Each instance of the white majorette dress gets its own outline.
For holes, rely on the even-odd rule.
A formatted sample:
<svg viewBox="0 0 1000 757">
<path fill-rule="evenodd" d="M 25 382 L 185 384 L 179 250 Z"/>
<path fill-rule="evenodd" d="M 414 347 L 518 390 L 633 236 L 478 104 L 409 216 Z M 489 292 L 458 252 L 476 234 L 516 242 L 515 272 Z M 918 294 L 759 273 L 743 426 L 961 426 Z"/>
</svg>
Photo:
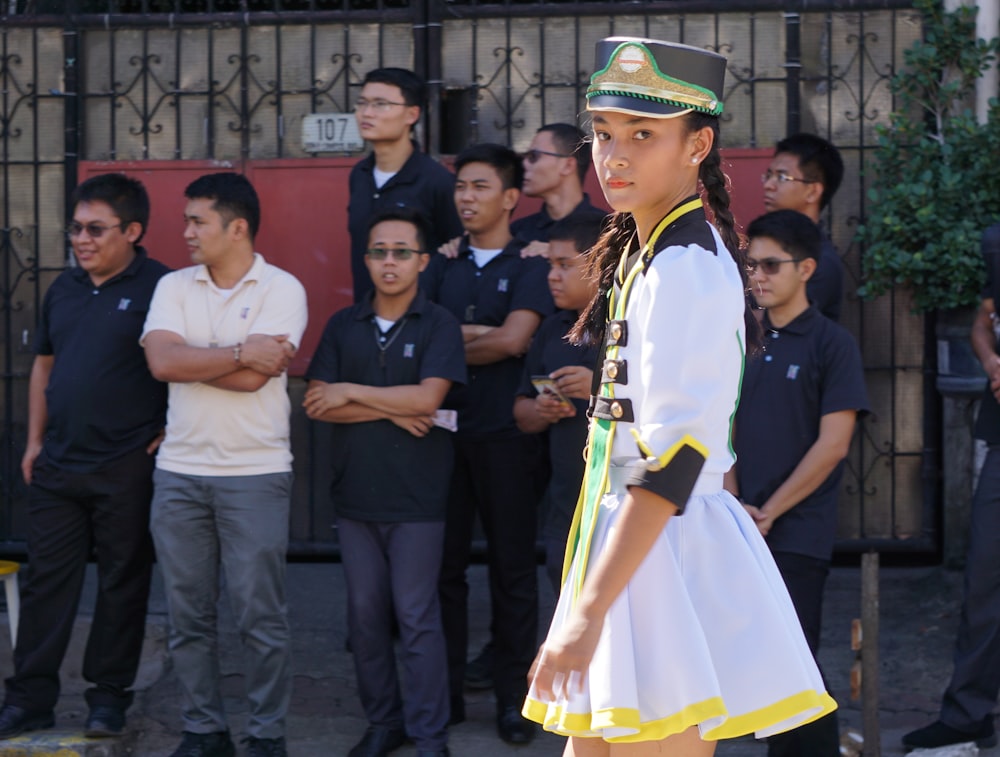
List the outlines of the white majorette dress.
<svg viewBox="0 0 1000 757">
<path fill-rule="evenodd" d="M 722 486 L 723 475 L 735 461 L 730 445 L 730 425 L 737 404 L 744 357 L 743 286 L 738 269 L 695 196 L 681 204 L 660 223 L 642 254 L 623 253 L 612 297 L 600 396 L 593 398 L 588 469 L 568 544 L 564 584 L 549 634 L 559 629 L 571 611 L 591 565 L 603 550 L 629 484 L 658 492 L 682 509 L 669 522 L 609 612 L 581 691 L 578 680 L 562 687 L 555 701 L 541 701 L 533 684 L 522 713 L 548 730 L 567 736 L 599 737 L 611 742 L 659 740 L 697 724 L 702 739 L 713 740 L 754 733 L 760 738 L 797 727 L 835 710 L 805 641 L 784 583 L 752 518 Z"/>
</svg>

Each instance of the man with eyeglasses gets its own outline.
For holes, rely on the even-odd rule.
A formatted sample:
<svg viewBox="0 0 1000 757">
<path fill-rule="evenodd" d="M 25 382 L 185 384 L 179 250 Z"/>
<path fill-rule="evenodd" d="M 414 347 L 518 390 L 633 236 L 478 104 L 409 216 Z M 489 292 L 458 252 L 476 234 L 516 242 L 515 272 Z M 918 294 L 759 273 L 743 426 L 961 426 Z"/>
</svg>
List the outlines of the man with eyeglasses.
<svg viewBox="0 0 1000 757">
<path fill-rule="evenodd" d="M 828 206 L 841 183 L 844 172 L 843 161 L 837 148 L 825 139 L 813 134 L 799 133 L 785 138 L 776 144 L 775 153 L 767 170 L 762 176 L 764 203 L 766 211 L 785 209 L 801 212 L 819 225 L 822 211 Z M 835 321 L 839 321 L 843 292 L 843 265 L 829 236 L 821 227 L 822 245 L 818 266 L 807 286 L 808 301 L 815 303 L 823 314 Z"/>
<path fill-rule="evenodd" d="M 427 97 L 425 84 L 414 72 L 400 68 L 380 68 L 367 73 L 354 108 L 360 134 L 371 146 L 372 152 L 354 166 L 349 177 L 348 227 L 351 238 L 351 264 L 355 302 L 361 302 L 373 285 L 364 261 L 370 220 L 380 210 L 395 207 L 409 207 L 421 212 L 428 222 L 430 249 L 435 249 L 443 242 L 461 234 L 462 228 L 455 209 L 453 196 L 454 176 L 439 163 L 420 150 L 411 133 L 420 119 Z"/>
<path fill-rule="evenodd" d="M 748 227 L 750 286 L 758 305 L 763 308 L 764 350 L 748 360 L 732 437 L 738 463 L 726 474 L 726 488 L 741 499 L 768 545 L 786 585 L 814 658 L 819 648 L 823 592 L 830 565 L 837 528 L 837 502 L 844 466 L 858 417 L 869 412 L 860 352 L 850 332 L 823 315 L 807 296 L 807 283 L 816 271 L 821 247 L 820 230 L 811 218 L 791 210 L 777 210 L 755 219 Z M 834 712 L 812 723 L 768 739 L 768 757 L 838 757 L 840 753 L 837 717 Z"/>
<path fill-rule="evenodd" d="M 69 239 L 77 265 L 61 273 L 45 294 L 35 339 L 35 355 L 28 390 L 28 438 L 21 465 L 28 488 L 27 531 L 29 566 L 22 596 L 13 675 L 6 680 L 6 694 L 0 714 L 0 739 L 55 725 L 53 710 L 60 692 L 59 670 L 69 642 L 91 549 L 97 554 L 98 594 L 82 668 L 83 676 L 92 685 L 84 694 L 90 710 L 83 731 L 92 737 L 122 734 L 143 643 L 152 556 L 148 530 L 154 457 L 165 422 L 166 386 L 152 378 L 137 340 L 157 282 L 169 270 L 138 245 L 148 224 L 150 204 L 142 183 L 120 174 L 103 174 L 84 181 L 73 193 Z"/>
<path fill-rule="evenodd" d="M 332 491 L 347 589 L 349 638 L 362 706 L 369 725 L 361 740 L 351 749 L 347 757 L 380 757 L 403 744 L 407 736 L 416 743 L 418 757 L 446 757 L 449 713 L 447 666 L 437 587 L 443 551 L 448 486 L 453 466 L 452 442 L 438 409 L 453 384 L 465 384 L 466 372 L 462 334 L 457 320 L 444 308 L 429 301 L 418 288 L 418 276 L 428 265 L 426 222 L 415 210 L 402 208 L 380 211 L 372 220 L 366 261 L 375 289 L 364 301 L 331 316 L 305 377 L 310 381 L 303 404 L 310 419 L 332 423 Z M 393 638 L 393 622 L 398 622 L 403 676 L 398 676 Z"/>
<path fill-rule="evenodd" d="M 583 190 L 583 184 L 591 162 L 589 146 L 584 133 L 575 125 L 564 123 L 554 123 L 542 126 L 535 134 L 528 150 L 524 153 L 523 164 L 525 176 L 522 192 L 525 196 L 543 198 L 543 207 L 536 213 L 519 219 L 511 224 L 511 230 L 515 237 L 527 243 L 522 252 L 523 256 L 547 254 L 549 235 L 557 221 L 572 224 L 575 219 L 604 218 L 607 212 L 592 205 L 588 196 Z"/>
</svg>

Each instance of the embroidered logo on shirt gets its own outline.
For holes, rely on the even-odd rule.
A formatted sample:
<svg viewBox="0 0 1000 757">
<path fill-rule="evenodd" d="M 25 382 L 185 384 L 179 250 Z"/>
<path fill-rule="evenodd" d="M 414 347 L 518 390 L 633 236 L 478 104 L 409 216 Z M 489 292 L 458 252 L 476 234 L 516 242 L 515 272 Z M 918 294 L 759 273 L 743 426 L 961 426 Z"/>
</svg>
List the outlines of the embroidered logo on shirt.
<svg viewBox="0 0 1000 757">
<path fill-rule="evenodd" d="M 404 344 L 403 355 L 404 358 L 412 358 L 414 355 L 414 351 L 415 345 L 411 343 Z"/>
<path fill-rule="evenodd" d="M 790 364 L 786 373 L 786 378 L 790 380 L 795 380 L 797 377 L 799 372 L 800 366 L 795 364 Z"/>
<path fill-rule="evenodd" d="M 498 282 L 497 291 L 502 292 L 508 292 L 508 278 L 501 278 Z"/>
<path fill-rule="evenodd" d="M 241 309 L 240 314 L 240 318 L 244 320 L 246 320 L 248 316 L 250 308 L 249 307 L 245 307 Z"/>
<path fill-rule="evenodd" d="M 118 305 L 118 310 L 123 311 L 127 310 L 131 301 L 129 298 L 121 298 Z"/>
</svg>

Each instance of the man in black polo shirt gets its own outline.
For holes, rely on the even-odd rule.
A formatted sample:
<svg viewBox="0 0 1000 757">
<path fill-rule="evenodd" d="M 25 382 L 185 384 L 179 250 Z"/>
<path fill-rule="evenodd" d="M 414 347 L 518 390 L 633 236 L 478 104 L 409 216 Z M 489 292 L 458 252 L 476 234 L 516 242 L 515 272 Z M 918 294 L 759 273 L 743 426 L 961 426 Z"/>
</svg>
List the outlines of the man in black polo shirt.
<svg viewBox="0 0 1000 757">
<path fill-rule="evenodd" d="M 575 125 L 562 123 L 544 125 L 534 135 L 530 147 L 522 157 L 525 176 L 522 191 L 528 197 L 542 197 L 544 204 L 538 212 L 511 223 L 511 230 L 515 237 L 527 243 L 522 256 L 546 254 L 551 232 L 556 222 L 568 222 L 596 217 L 604 219 L 606 212 L 592 205 L 583 190 L 583 184 L 591 162 L 591 153 L 585 134 Z"/>
<path fill-rule="evenodd" d="M 28 575 L 23 590 L 13 675 L 6 680 L 6 695 L 0 715 L 0 739 L 54 725 L 53 708 L 60 694 L 59 670 L 70 638 L 88 558 L 96 548 L 99 590 L 83 664 L 83 677 L 93 685 L 84 693 L 90 709 L 84 730 L 89 737 L 121 734 L 143 643 L 152 554 L 148 532 L 154 456 L 165 421 L 167 387 L 151 376 L 138 340 L 156 283 L 168 270 L 138 246 L 149 219 L 149 199 L 142 183 L 115 173 L 90 178 L 76 189 L 72 199 L 73 219 L 68 232 L 78 266 L 64 271 L 46 291 L 35 342 L 35 356 L 29 384 L 28 438 L 21 468 L 28 487 Z"/>
<path fill-rule="evenodd" d="M 552 228 L 548 253 L 550 290 L 558 310 L 543 321 L 531 344 L 513 410 L 519 428 L 526 433 L 546 433 L 551 470 L 543 530 L 548 576 L 556 592 L 560 590 L 566 543 L 585 470 L 583 452 L 587 442 L 588 424 L 587 409 L 593 386 L 593 372 L 600 355 L 597 345 L 576 345 L 566 341 L 568 333 L 596 292 L 597 282 L 585 276 L 586 254 L 594 245 L 602 232 L 603 216 L 557 222 Z M 558 395 L 536 386 L 538 376 L 551 378 Z"/>
<path fill-rule="evenodd" d="M 348 225 L 351 238 L 351 261 L 355 302 L 360 302 L 373 285 L 365 264 L 365 254 L 370 219 L 380 210 L 393 207 L 413 207 L 428 220 L 430 250 L 436 249 L 443 242 L 461 234 L 462 228 L 455 211 L 453 195 L 454 176 L 442 166 L 420 150 L 411 135 L 412 128 L 419 121 L 426 99 L 426 86 L 414 72 L 398 68 L 381 68 L 367 74 L 354 108 L 361 136 L 372 145 L 372 153 L 354 166 L 349 177 Z"/>
<path fill-rule="evenodd" d="M 539 448 L 538 439 L 518 431 L 511 409 L 529 344 L 540 323 L 554 308 L 546 283 L 547 261 L 520 257 L 522 243 L 512 237 L 509 222 L 520 193 L 522 166 L 519 157 L 505 146 L 486 144 L 467 149 L 456 158 L 455 202 L 467 233 L 456 259 L 435 255 L 425 274 L 427 295 L 447 309 L 461 321 L 469 376 L 468 390 L 449 399 L 459 407 L 455 470 L 450 490 L 441 586 L 442 615 L 447 639 L 452 721 L 464 720 L 463 680 L 468 632 L 466 576 L 475 515 L 478 510 L 487 539 L 495 646 L 494 676 L 499 736 L 510 743 L 525 743 L 533 737 L 534 727 L 519 715 L 537 639 L 538 612 L 535 549 L 537 510 L 535 473 Z"/>
<path fill-rule="evenodd" d="M 971 505 L 969 528 L 969 544 L 965 564 L 963 604 L 955 642 L 952 677 L 942 699 L 938 720 L 904 735 L 901 740 L 905 749 L 935 749 L 973 741 L 980 748 L 994 747 L 998 741 L 994 723 L 994 715 L 1000 683 L 1000 576 L 997 570 L 997 556 L 1000 545 L 1000 354 L 996 331 L 1000 298 L 1000 223 L 984 230 L 981 243 L 987 278 L 971 331 L 971 343 L 987 377 L 974 432 L 988 447 Z"/>
<path fill-rule="evenodd" d="M 820 231 L 810 218 L 789 209 L 764 214 L 748 226 L 750 284 L 758 305 L 763 306 L 764 350 L 747 364 L 733 435 L 737 462 L 726 478 L 726 487 L 742 501 L 765 537 L 788 589 L 811 651 L 816 655 L 819 643 L 823 592 L 831 561 L 837 526 L 837 502 L 845 457 L 849 450 L 858 415 L 869 411 L 860 352 L 850 332 L 822 315 L 807 299 L 806 284 L 816 269 L 820 248 Z M 840 753 L 836 713 L 768 740 L 769 757 L 837 757 Z"/>
<path fill-rule="evenodd" d="M 414 210 L 403 208 L 383 211 L 373 218 L 366 261 L 375 287 L 373 295 L 331 317 L 307 373 L 309 384 L 304 403 L 309 418 L 333 423 L 333 494 L 347 587 L 349 638 L 354 658 L 359 692 L 370 726 L 348 757 L 379 757 L 400 746 L 408 735 L 416 743 L 419 757 L 447 756 L 448 695 L 446 658 L 437 588 L 443 549 L 446 502 L 453 461 L 452 445 L 446 430 L 435 426 L 435 414 L 453 383 L 464 383 L 466 371 L 461 331 L 453 316 L 418 291 L 418 275 L 428 264 L 425 223 Z M 404 672 L 401 683 L 396 673 L 393 621 L 398 620 Z"/>
<path fill-rule="evenodd" d="M 799 211 L 819 226 L 822 210 L 828 206 L 840 185 L 844 171 L 842 158 L 834 145 L 817 135 L 802 133 L 787 137 L 776 144 L 775 153 L 767 170 L 762 177 L 765 210 L 770 211 L 785 209 Z M 817 268 L 807 285 L 807 297 L 826 317 L 839 322 L 843 292 L 843 265 L 828 234 L 821 227 L 821 249 Z"/>
</svg>

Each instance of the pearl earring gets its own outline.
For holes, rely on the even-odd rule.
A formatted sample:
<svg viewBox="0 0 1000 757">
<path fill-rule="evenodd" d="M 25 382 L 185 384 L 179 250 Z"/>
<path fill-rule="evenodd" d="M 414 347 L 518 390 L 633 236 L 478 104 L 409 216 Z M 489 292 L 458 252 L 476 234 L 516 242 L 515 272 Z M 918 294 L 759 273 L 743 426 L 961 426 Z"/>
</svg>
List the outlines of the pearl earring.
<svg viewBox="0 0 1000 757">
<path fill-rule="evenodd" d="M 699 162 L 697 157 L 693 157 L 691 160 L 692 164 L 696 164 Z"/>
</svg>

